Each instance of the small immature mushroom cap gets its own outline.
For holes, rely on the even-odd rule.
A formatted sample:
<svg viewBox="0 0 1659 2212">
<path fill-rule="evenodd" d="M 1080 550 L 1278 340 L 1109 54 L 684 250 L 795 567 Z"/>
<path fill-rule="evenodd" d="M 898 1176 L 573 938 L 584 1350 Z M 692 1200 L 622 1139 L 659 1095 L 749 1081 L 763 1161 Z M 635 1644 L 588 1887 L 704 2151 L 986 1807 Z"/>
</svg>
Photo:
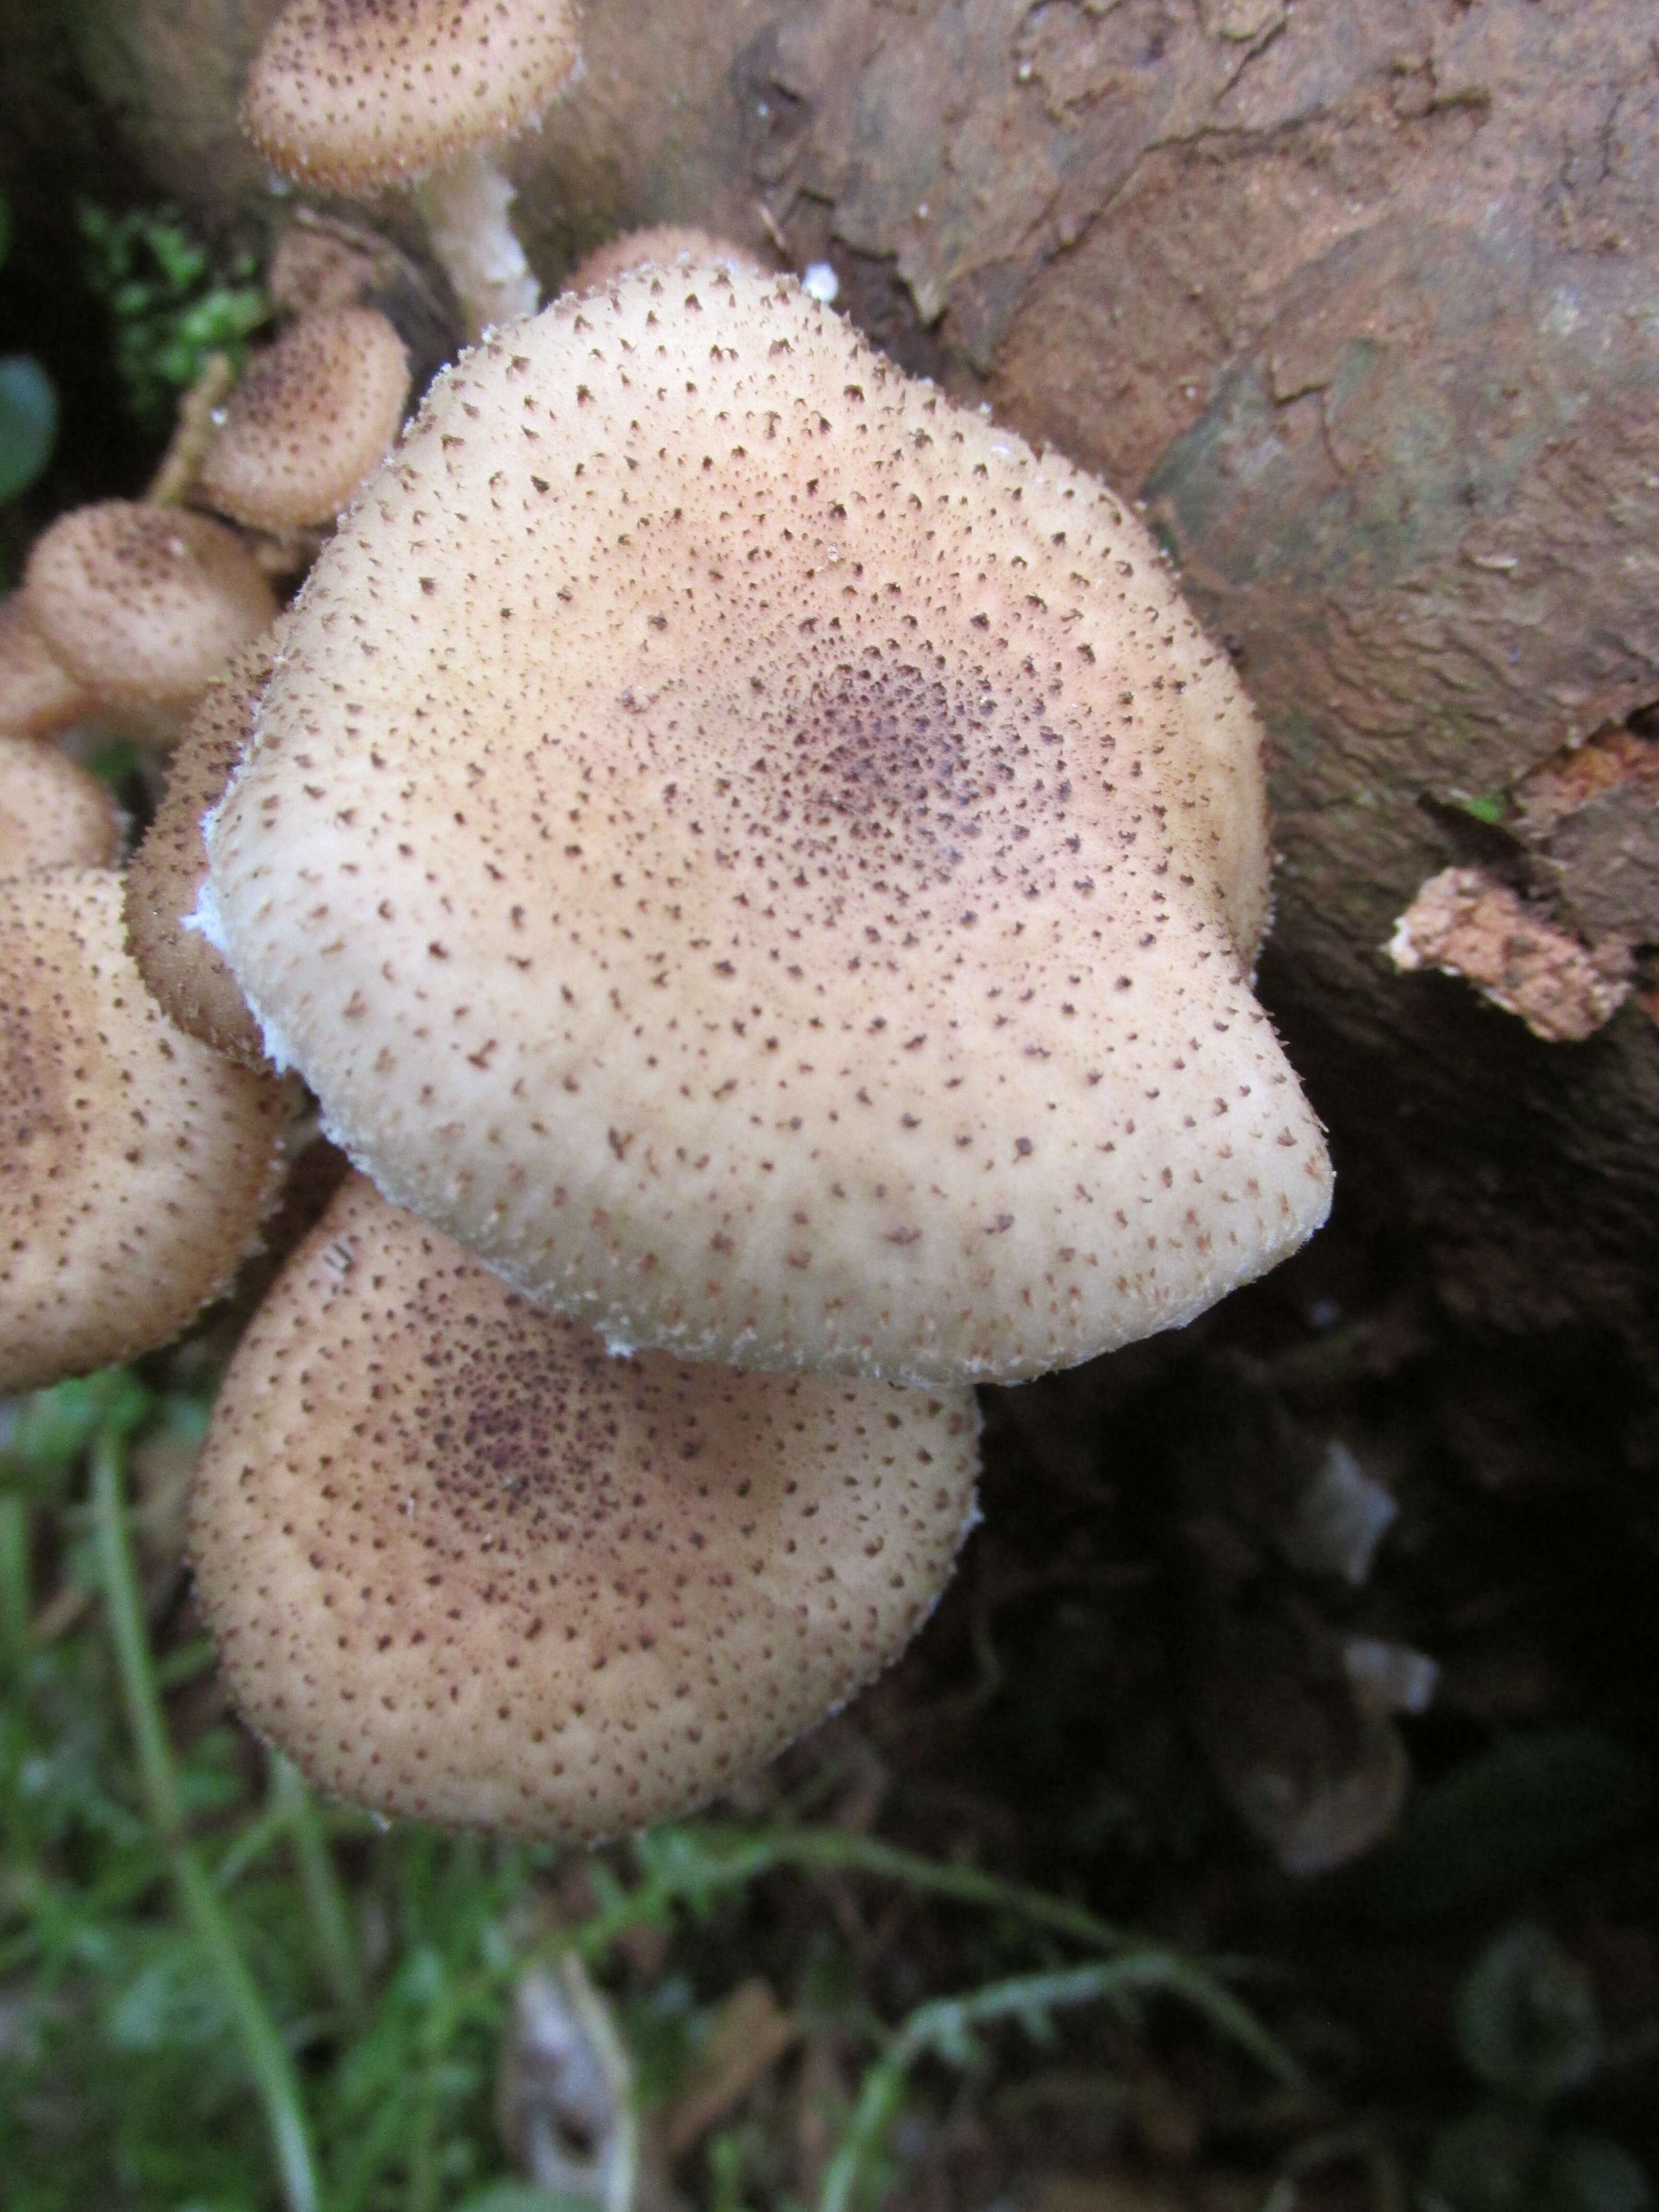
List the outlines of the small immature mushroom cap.
<svg viewBox="0 0 1659 2212">
<path fill-rule="evenodd" d="M 0 1105 L 9 1146 L 0 1191 L 0 1389 L 19 1391 L 131 1357 L 169 1341 L 229 1280 L 275 1192 L 287 1118 L 284 1086 L 244 1071 L 173 1028 L 149 997 L 124 945 L 120 878 L 112 872 L 58 871 L 0 885 Z"/>
<path fill-rule="evenodd" d="M 218 510 L 250 526 L 277 532 L 328 523 L 344 507 L 394 441 L 409 396 L 410 372 L 406 350 L 389 319 L 374 308 L 356 307 L 303 317 L 254 362 L 226 406 L 204 458 L 200 479 L 203 497 Z"/>
<path fill-rule="evenodd" d="M 242 107 L 244 125 L 267 161 L 285 175 L 324 189 L 355 193 L 418 174 L 472 147 L 507 138 L 536 119 L 569 76 L 580 57 L 574 0 L 293 0 L 274 25 L 252 69 Z"/>
<path fill-rule="evenodd" d="M 615 1340 L 758 1367 L 828 1366 L 910 1381 L 1021 1378 L 1182 1322 L 1297 1245 L 1325 1216 L 1330 1176 L 1320 1132 L 1248 983 L 1269 877 L 1260 727 L 1228 664 L 1185 610 L 1144 527 L 1100 484 L 902 375 L 791 280 L 709 266 L 635 273 L 490 339 L 452 369 L 310 576 L 247 759 L 208 836 L 227 955 L 276 1048 L 306 1073 L 340 1143 L 387 1193 L 452 1233 L 533 1297 L 592 1321 Z"/>
<path fill-rule="evenodd" d="M 106 786 L 88 769 L 40 740 L 0 737 L 0 882 L 53 867 L 100 868 L 113 867 L 119 855 L 123 834 L 121 813 Z"/>
<path fill-rule="evenodd" d="M 969 1392 L 900 1393 L 884 1385 L 684 1367 L 663 1354 L 613 1360 L 591 1332 L 532 1309 L 446 1238 L 385 1201 L 362 1177 L 349 1180 L 257 1314 L 225 1375 L 191 1504 L 198 1593 L 241 1709 L 320 1785 L 392 1814 L 596 1838 L 687 1809 L 739 1778 L 849 1697 L 896 1656 L 932 1607 L 972 1516 L 978 1419 Z"/>
<path fill-rule="evenodd" d="M 588 253 L 570 274 L 565 289 L 576 294 L 607 286 L 617 277 L 648 263 L 662 267 L 681 261 L 729 264 L 758 270 L 760 266 L 754 255 L 700 228 L 689 226 L 662 225 L 640 229 L 605 241 Z"/>
<path fill-rule="evenodd" d="M 37 541 L 28 558 L 25 585 L 30 612 L 54 656 L 102 702 L 115 706 L 183 705 L 195 699 L 236 649 L 269 626 L 278 611 L 270 586 L 242 541 L 226 525 L 181 509 L 111 500 L 62 515 Z"/>
<path fill-rule="evenodd" d="M 0 735 L 45 739 L 70 726 L 89 713 L 97 702 L 87 687 L 72 676 L 52 654 L 19 591 L 0 600 Z"/>
<path fill-rule="evenodd" d="M 197 911 L 208 868 L 202 817 L 219 801 L 251 734 L 253 711 L 280 651 L 288 618 L 283 617 L 268 632 L 234 655 L 222 677 L 210 684 L 167 763 L 166 794 L 125 874 L 125 912 L 129 946 L 147 987 L 166 1013 L 181 1030 L 252 1068 L 269 1070 L 260 1032 L 223 957 L 200 928 L 185 926 Z"/>
</svg>

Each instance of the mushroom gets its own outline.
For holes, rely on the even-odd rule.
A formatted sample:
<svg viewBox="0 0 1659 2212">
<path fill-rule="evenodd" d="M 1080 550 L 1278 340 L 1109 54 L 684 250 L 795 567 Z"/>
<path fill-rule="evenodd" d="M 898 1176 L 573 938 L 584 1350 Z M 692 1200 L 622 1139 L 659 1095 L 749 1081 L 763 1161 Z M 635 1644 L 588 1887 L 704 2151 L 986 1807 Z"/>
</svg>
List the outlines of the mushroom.
<svg viewBox="0 0 1659 2212">
<path fill-rule="evenodd" d="M 223 958 L 200 928 L 191 926 L 208 870 L 202 817 L 219 800 L 247 740 L 257 701 L 273 669 L 287 628 L 284 617 L 233 658 L 222 677 L 210 685 L 168 763 L 166 794 L 126 872 L 125 900 L 128 944 L 146 986 L 167 1014 L 180 1029 L 251 1068 L 269 1069 L 259 1030 Z"/>
<path fill-rule="evenodd" d="M 489 149 L 534 122 L 574 73 L 580 58 L 574 0 L 289 0 L 255 60 L 243 100 L 243 123 L 266 160 L 294 181 L 353 194 L 418 179 L 417 197 L 433 243 L 473 333 L 536 311 L 540 293 L 507 216 L 514 191 L 491 161 Z"/>
<path fill-rule="evenodd" d="M 54 866 L 110 867 L 118 860 L 123 837 L 122 817 L 106 786 L 93 773 L 46 744 L 33 739 L 0 737 L 0 882 Z"/>
<path fill-rule="evenodd" d="M 149 998 L 124 946 L 120 878 L 111 871 L 55 870 L 0 885 L 0 1098 L 10 1140 L 0 1212 L 0 1391 L 34 1388 L 165 1344 L 227 1285 L 276 1190 L 288 1111 L 287 1087 L 246 1072 L 173 1027 Z"/>
<path fill-rule="evenodd" d="M 118 708 L 156 707 L 175 710 L 192 703 L 234 651 L 270 624 L 277 610 L 270 586 L 240 538 L 217 520 L 173 507 L 112 501 L 74 509 L 56 520 L 33 545 L 26 568 L 27 611 L 52 653 L 99 703 Z"/>
<path fill-rule="evenodd" d="M 490 339 L 447 374 L 311 575 L 245 763 L 209 831 L 212 896 L 228 959 L 271 1044 L 318 1091 L 331 1133 L 388 1194 L 453 1235 L 533 1298 L 594 1322 L 612 1341 L 763 1368 L 831 1368 L 917 1383 L 1030 1376 L 1183 1322 L 1298 1245 L 1326 1214 L 1330 1175 L 1322 1136 L 1248 980 L 1268 903 L 1261 728 L 1227 662 L 1185 610 L 1144 527 L 1099 483 L 902 375 L 791 280 L 706 265 L 635 274 Z"/>
<path fill-rule="evenodd" d="M 13 592 L 0 601 L 0 734 L 27 738 L 49 738 L 88 714 L 96 702 L 88 689 L 56 659 L 32 617 L 21 592 Z"/>
<path fill-rule="evenodd" d="M 409 396 L 410 371 L 404 344 L 388 319 L 374 307 L 352 307 L 304 316 L 252 363 L 216 422 L 200 472 L 201 495 L 209 504 L 244 525 L 277 532 L 331 522 L 388 450 L 397 434 Z"/>
<path fill-rule="evenodd" d="M 568 277 L 566 289 L 579 293 L 609 286 L 617 277 L 649 263 L 662 266 L 680 262 L 704 264 L 720 263 L 759 270 L 760 265 L 752 254 L 694 226 L 662 225 L 639 229 L 605 241 L 586 255 Z"/>
<path fill-rule="evenodd" d="M 894 1657 L 931 1609 L 974 1515 L 977 1413 L 965 1389 L 928 1395 L 842 1380 L 745 1376 L 652 1354 L 616 1360 L 589 1331 L 531 1308 L 447 1239 L 386 1202 L 361 1177 L 350 1179 L 290 1261 L 234 1352 L 218 1397 L 192 1499 L 192 1549 L 200 1600 L 240 1708 L 320 1785 L 392 1814 L 593 1838 L 688 1808 L 737 1779 L 849 1697 Z"/>
</svg>

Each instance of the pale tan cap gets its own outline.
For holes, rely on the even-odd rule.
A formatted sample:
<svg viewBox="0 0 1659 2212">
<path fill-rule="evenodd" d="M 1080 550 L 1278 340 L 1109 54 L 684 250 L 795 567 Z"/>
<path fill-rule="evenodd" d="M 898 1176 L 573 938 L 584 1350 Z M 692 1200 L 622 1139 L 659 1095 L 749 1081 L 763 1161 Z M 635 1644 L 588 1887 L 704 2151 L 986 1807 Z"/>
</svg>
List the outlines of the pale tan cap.
<svg viewBox="0 0 1659 2212">
<path fill-rule="evenodd" d="M 1227 661 L 1185 610 L 1144 527 L 1098 483 L 899 374 L 791 280 L 708 268 L 633 275 L 491 339 L 450 372 L 311 575 L 249 759 L 208 838 L 228 957 L 270 1040 L 313 1083 L 337 1138 L 390 1194 L 447 1229 L 534 1297 L 592 1321 L 616 1341 L 765 1367 L 829 1366 L 909 1381 L 1021 1378 L 1182 1322 L 1297 1245 L 1326 1213 L 1330 1176 L 1320 1131 L 1249 984 L 1269 879 L 1261 729 Z"/>
<path fill-rule="evenodd" d="M 453 1245 L 353 1177 L 292 1259 L 237 1350 L 220 1393 L 193 1498 L 191 1544 L 200 1599 L 242 1711 L 324 1787 L 392 1814 L 595 1838 L 685 1810 L 742 1777 L 856 1692 L 897 1654 L 933 1605 L 972 1516 L 978 1419 L 969 1392 L 901 1393 L 883 1385 L 683 1367 L 662 1354 L 614 1360 L 590 1332 L 531 1308 Z"/>
<path fill-rule="evenodd" d="M 123 837 L 122 816 L 106 785 L 85 768 L 39 739 L 0 737 L 0 881 L 58 866 L 110 867 L 118 860 Z"/>
<path fill-rule="evenodd" d="M 0 734 L 39 739 L 50 737 L 72 726 L 92 710 L 96 702 L 87 686 L 77 680 L 54 657 L 30 614 L 21 591 L 0 599 Z"/>
<path fill-rule="evenodd" d="M 349 501 L 395 441 L 410 394 L 410 368 L 404 344 L 388 319 L 374 308 L 355 307 L 304 316 L 253 362 L 227 404 L 207 449 L 200 479 L 203 499 L 241 524 L 277 532 L 329 523 Z"/>
<path fill-rule="evenodd" d="M 356 193 L 429 170 L 466 149 L 511 136 L 538 118 L 569 76 L 580 57 L 577 17 L 572 0 L 292 0 L 274 25 L 252 69 L 243 102 L 243 122 L 265 159 L 285 175 L 326 189 Z"/>
<path fill-rule="evenodd" d="M 578 293 L 608 286 L 619 276 L 650 264 L 661 267 L 682 263 L 723 264 L 759 270 L 761 266 L 754 254 L 693 226 L 663 225 L 644 228 L 605 241 L 590 252 L 571 272 L 565 289 Z"/>
<path fill-rule="evenodd" d="M 35 544 L 27 565 L 25 586 L 30 614 L 52 653 L 101 702 L 114 706 L 179 706 L 194 701 L 235 650 L 270 625 L 278 611 L 270 585 L 240 538 L 223 523 L 174 507 L 112 501 L 77 508 L 59 518 Z"/>
<path fill-rule="evenodd" d="M 287 623 L 283 617 L 266 633 L 233 657 L 223 675 L 210 686 L 167 763 L 166 794 L 125 876 L 125 903 L 129 946 L 147 987 L 171 1020 L 187 1033 L 252 1068 L 268 1067 L 259 1031 L 222 955 L 195 921 L 208 868 L 202 817 L 219 801 L 251 732 L 254 708 L 280 650 Z"/>
<path fill-rule="evenodd" d="M 0 1179 L 0 1390 L 31 1389 L 137 1355 L 169 1341 L 228 1281 L 252 1241 L 277 1182 L 289 1107 L 283 1085 L 244 1071 L 172 1026 L 149 997 L 124 945 L 120 878 L 110 871 L 42 873 L 0 886 L 0 1105 L 9 1141 L 5 1176 Z"/>
</svg>

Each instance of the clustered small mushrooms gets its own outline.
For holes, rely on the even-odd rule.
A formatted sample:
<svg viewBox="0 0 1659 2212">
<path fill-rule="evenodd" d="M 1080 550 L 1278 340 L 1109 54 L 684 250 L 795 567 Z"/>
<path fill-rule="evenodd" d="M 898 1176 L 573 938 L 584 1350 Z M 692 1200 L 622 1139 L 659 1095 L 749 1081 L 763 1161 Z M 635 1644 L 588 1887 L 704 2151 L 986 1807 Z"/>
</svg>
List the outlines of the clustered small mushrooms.
<svg viewBox="0 0 1659 2212">
<path fill-rule="evenodd" d="M 229 399 L 209 442 L 201 471 L 201 494 L 210 505 L 238 522 L 276 533 L 331 522 L 389 449 L 397 434 L 410 394 L 408 354 L 390 320 L 375 307 L 348 306 L 303 315 L 252 363 Z"/>
<path fill-rule="evenodd" d="M 234 652 L 270 625 L 277 611 L 270 585 L 240 537 L 208 516 L 172 507 L 111 500 L 76 509 L 59 518 L 35 543 L 27 563 L 24 588 L 27 613 L 51 653 L 94 704 L 118 709 L 188 710 Z"/>
<path fill-rule="evenodd" d="M 540 292 L 507 216 L 514 192 L 490 158 L 493 147 L 535 122 L 576 72 L 580 53 L 574 0 L 403 0 L 394 8 L 370 0 L 289 0 L 256 58 L 245 94 L 242 115 L 248 131 L 270 165 L 294 181 L 356 195 L 395 183 L 414 182 L 432 245 L 448 276 L 472 334 L 536 310 Z"/>
<path fill-rule="evenodd" d="M 123 835 L 121 815 L 106 784 L 52 746 L 32 739 L 0 736 L 0 882 L 53 866 L 112 867 L 118 859 Z"/>
<path fill-rule="evenodd" d="M 21 1390 L 133 1356 L 170 1341 L 229 1281 L 276 1193 L 289 1109 L 286 1088 L 270 1076 L 250 1073 L 173 1028 L 147 994 L 124 944 L 121 878 L 112 870 L 58 867 L 0 883 L 0 1098 L 11 1147 L 0 1192 L 0 1390 Z"/>
</svg>

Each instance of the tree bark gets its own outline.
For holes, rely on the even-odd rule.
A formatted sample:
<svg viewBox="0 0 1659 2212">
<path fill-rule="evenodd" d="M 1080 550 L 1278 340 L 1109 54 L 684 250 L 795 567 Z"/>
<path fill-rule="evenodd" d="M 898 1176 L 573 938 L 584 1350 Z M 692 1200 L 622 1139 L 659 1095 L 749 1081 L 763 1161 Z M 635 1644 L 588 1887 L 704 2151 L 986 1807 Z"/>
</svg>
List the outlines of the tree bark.
<svg viewBox="0 0 1659 2212">
<path fill-rule="evenodd" d="M 522 233 L 544 283 L 618 228 L 686 221 L 839 270 L 842 305 L 890 352 L 1144 498 L 1204 617 L 1236 657 L 1267 720 L 1282 868 L 1267 987 L 1349 1175 L 1424 1232 L 1445 1290 L 1464 1311 L 1511 1327 L 1608 1322 L 1639 1340 L 1653 1320 L 1659 1178 L 1659 1030 L 1635 998 L 1589 1042 L 1546 1045 L 1455 980 L 1395 974 L 1379 951 L 1420 882 L 1455 860 L 1482 861 L 1541 894 L 1570 925 L 1590 909 L 1594 860 L 1578 872 L 1494 814 L 1528 769 L 1616 724 L 1653 743 L 1659 664 L 1659 44 L 1641 0 L 588 0 L 584 80 L 509 155 Z M 82 0 L 81 54 L 147 175 L 216 222 L 253 204 L 259 179 L 233 126 L 236 82 L 275 0 Z M 1597 798 L 1641 913 L 1659 913 L 1651 779 L 1636 775 Z"/>
</svg>

